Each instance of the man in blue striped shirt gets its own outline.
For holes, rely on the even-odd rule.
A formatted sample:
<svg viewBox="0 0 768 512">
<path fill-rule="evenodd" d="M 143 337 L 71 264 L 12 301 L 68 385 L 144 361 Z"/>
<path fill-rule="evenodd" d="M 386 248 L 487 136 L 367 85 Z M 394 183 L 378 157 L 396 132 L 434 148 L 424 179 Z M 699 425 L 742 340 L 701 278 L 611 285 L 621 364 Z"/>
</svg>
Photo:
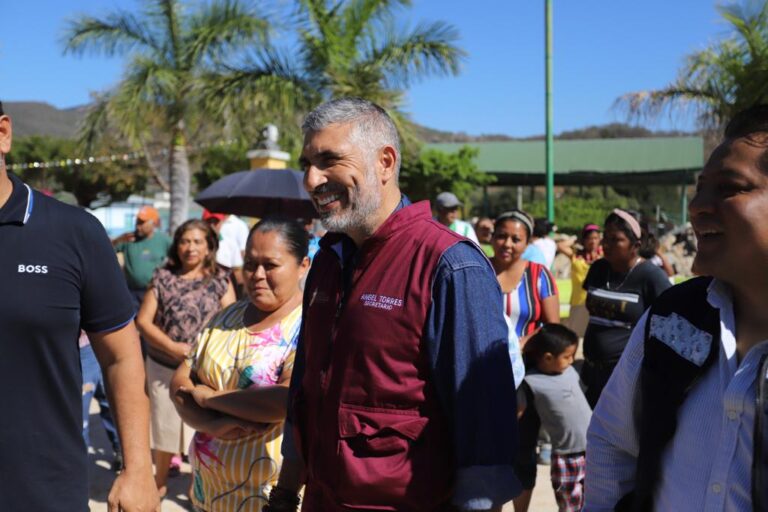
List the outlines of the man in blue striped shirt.
<svg viewBox="0 0 768 512">
<path fill-rule="evenodd" d="M 666 293 L 677 298 L 671 314 L 657 315 L 658 304 L 666 302 L 663 294 L 638 323 L 620 361 L 597 404 L 588 433 L 585 509 L 591 512 L 621 510 L 698 511 L 731 511 L 764 510 L 765 482 L 760 479 L 766 471 L 765 454 L 755 449 L 765 437 L 759 426 L 764 425 L 765 403 L 756 408 L 765 379 L 763 362 L 768 351 L 768 154 L 768 106 L 757 106 L 736 115 L 726 129 L 724 142 L 713 152 L 698 180 L 697 192 L 689 208 L 699 247 L 693 267 L 696 274 L 713 277 L 694 280 L 704 286 L 677 285 Z M 683 401 L 663 410 L 650 404 L 671 404 L 662 391 L 649 396 L 650 383 L 649 358 L 673 363 L 655 365 L 656 376 L 663 380 L 671 365 L 681 370 L 672 379 L 689 372 L 679 397 Z M 651 446 L 645 441 L 657 427 L 668 428 L 671 437 Z M 648 507 L 638 506 L 637 489 L 644 491 Z M 637 460 L 649 460 L 649 451 L 653 470 Z M 714 327 L 709 330 L 697 327 L 697 323 Z M 688 318 L 674 311 L 687 311 Z"/>
</svg>

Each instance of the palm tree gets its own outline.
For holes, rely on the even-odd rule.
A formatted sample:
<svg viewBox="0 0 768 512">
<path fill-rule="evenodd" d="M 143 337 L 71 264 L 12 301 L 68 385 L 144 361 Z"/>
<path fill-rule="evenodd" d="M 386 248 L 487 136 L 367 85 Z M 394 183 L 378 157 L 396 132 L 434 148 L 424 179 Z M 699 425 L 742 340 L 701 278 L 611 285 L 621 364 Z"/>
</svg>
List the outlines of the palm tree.
<svg viewBox="0 0 768 512">
<path fill-rule="evenodd" d="M 220 80 L 218 88 L 212 88 L 217 97 L 229 98 L 231 109 L 239 111 L 245 98 L 252 106 L 251 94 L 258 94 L 264 103 L 282 105 L 287 117 L 284 126 L 291 127 L 303 112 L 322 101 L 345 96 L 355 96 L 373 101 L 389 111 L 406 141 L 415 141 L 416 137 L 407 115 L 403 110 L 406 90 L 412 83 L 431 75 L 456 75 L 465 54 L 456 44 L 459 35 L 453 27 L 442 22 L 422 23 L 411 29 L 395 26 L 394 17 L 396 8 L 410 6 L 410 0 L 298 0 L 298 48 L 290 52 L 294 59 L 286 58 L 279 49 L 269 48 L 255 53 L 248 65 Z"/>
<path fill-rule="evenodd" d="M 768 0 L 759 0 L 717 7 L 721 15 L 733 31 L 730 36 L 688 56 L 677 80 L 662 89 L 629 93 L 618 99 L 615 105 L 626 110 L 631 118 L 656 118 L 664 113 L 695 114 L 699 126 L 710 133 L 720 132 L 734 114 L 750 106 L 768 102 Z"/>
<path fill-rule="evenodd" d="M 215 75 L 225 61 L 249 45 L 264 43 L 269 23 L 238 0 L 222 0 L 206 2 L 192 10 L 178 0 L 144 0 L 143 9 L 138 15 L 127 11 L 114 12 L 101 19 L 86 15 L 69 23 L 65 38 L 65 51 L 80 54 L 89 50 L 109 56 L 128 56 L 123 78 L 116 87 L 98 97 L 86 120 L 82 135 L 83 142 L 95 143 L 110 126 L 133 145 L 146 148 L 159 139 L 164 146 L 170 180 L 171 204 L 170 228 L 171 232 L 187 218 L 190 194 L 190 170 L 187 145 L 204 127 L 202 122 L 225 123 L 210 97 L 202 101 L 211 76 Z M 157 154 L 148 156 L 149 168 L 156 168 Z"/>
</svg>

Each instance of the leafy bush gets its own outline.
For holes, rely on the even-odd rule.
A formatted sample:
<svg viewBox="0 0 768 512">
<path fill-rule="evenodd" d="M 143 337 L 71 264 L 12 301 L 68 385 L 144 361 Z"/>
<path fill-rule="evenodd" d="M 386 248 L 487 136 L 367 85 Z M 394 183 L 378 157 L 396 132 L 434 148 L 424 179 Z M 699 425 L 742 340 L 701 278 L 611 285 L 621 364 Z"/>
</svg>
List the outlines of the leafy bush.
<svg viewBox="0 0 768 512">
<path fill-rule="evenodd" d="M 475 161 L 479 150 L 465 145 L 453 154 L 433 149 L 427 149 L 422 151 L 417 158 L 404 158 L 400 175 L 401 187 L 410 198 L 414 201 L 425 199 L 433 200 L 438 193 L 445 191 L 453 192 L 463 203 L 469 199 L 470 194 L 479 187 L 495 182 L 495 177 L 479 170 Z"/>
</svg>

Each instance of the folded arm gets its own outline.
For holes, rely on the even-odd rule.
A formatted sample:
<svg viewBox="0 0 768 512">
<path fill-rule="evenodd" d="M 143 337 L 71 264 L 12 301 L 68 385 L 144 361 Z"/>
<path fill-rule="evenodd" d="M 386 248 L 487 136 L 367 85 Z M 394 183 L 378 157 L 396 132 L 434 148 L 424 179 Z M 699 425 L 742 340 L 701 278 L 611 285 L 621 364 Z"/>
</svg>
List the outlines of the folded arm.
<svg viewBox="0 0 768 512">
<path fill-rule="evenodd" d="M 146 342 L 153 348 L 161 352 L 171 361 L 177 363 L 181 363 L 185 358 L 191 346 L 188 340 L 173 340 L 159 327 L 153 322 L 158 308 L 158 304 L 154 289 L 150 287 L 145 294 L 136 318 L 136 324 Z"/>
<path fill-rule="evenodd" d="M 176 370 L 170 384 L 170 394 L 177 411 L 184 422 L 197 431 L 205 433 L 213 436 L 226 438 L 232 436 L 236 437 L 243 434 L 253 427 L 247 422 L 218 411 L 203 408 L 195 400 L 191 392 L 195 385 L 191 377 L 191 366 L 185 361 Z"/>
<path fill-rule="evenodd" d="M 275 423 L 285 420 L 288 397 L 288 380 L 283 384 L 278 384 L 270 386 L 231 390 L 220 390 L 216 391 L 206 386 L 197 385 L 192 392 L 197 403 L 203 408 L 220 412 L 254 423 Z"/>
</svg>

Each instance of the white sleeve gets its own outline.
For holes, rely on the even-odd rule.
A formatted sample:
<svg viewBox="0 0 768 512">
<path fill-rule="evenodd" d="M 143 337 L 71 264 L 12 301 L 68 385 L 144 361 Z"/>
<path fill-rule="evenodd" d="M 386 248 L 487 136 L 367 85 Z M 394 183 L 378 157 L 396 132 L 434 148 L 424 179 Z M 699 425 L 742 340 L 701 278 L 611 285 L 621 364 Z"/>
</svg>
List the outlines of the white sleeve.
<svg viewBox="0 0 768 512">
<path fill-rule="evenodd" d="M 476 244 L 479 245 L 479 241 L 477 237 L 474 229 L 470 223 L 466 223 L 467 230 L 466 231 L 466 237 L 471 240 Z"/>
<path fill-rule="evenodd" d="M 232 239 L 228 238 L 219 239 L 219 247 L 216 255 L 216 259 L 219 264 L 230 269 L 239 268 L 243 267 L 243 258 L 241 253 L 236 246 L 236 242 Z"/>
<path fill-rule="evenodd" d="M 612 512 L 620 499 L 634 488 L 637 457 L 639 449 L 638 436 L 634 419 L 634 403 L 643 355 L 645 326 L 647 315 L 647 311 L 636 326 L 619 362 L 602 393 L 592 416 L 587 434 L 585 502 L 584 512 Z"/>
<path fill-rule="evenodd" d="M 508 316 L 504 315 L 505 320 L 508 328 L 508 337 L 509 353 L 512 367 L 516 390 L 519 388 L 525 376 L 525 368 L 523 359 L 520 348 L 519 339 L 515 332 L 514 328 Z"/>
<path fill-rule="evenodd" d="M 230 240 L 231 252 L 231 258 L 232 266 L 229 268 L 242 268 L 244 262 L 242 253 L 238 245 L 234 240 Z"/>
<path fill-rule="evenodd" d="M 240 222 L 236 240 L 237 240 L 238 249 L 241 251 L 245 251 L 248 237 L 250 230 L 248 226 L 244 221 L 240 220 Z"/>
</svg>

